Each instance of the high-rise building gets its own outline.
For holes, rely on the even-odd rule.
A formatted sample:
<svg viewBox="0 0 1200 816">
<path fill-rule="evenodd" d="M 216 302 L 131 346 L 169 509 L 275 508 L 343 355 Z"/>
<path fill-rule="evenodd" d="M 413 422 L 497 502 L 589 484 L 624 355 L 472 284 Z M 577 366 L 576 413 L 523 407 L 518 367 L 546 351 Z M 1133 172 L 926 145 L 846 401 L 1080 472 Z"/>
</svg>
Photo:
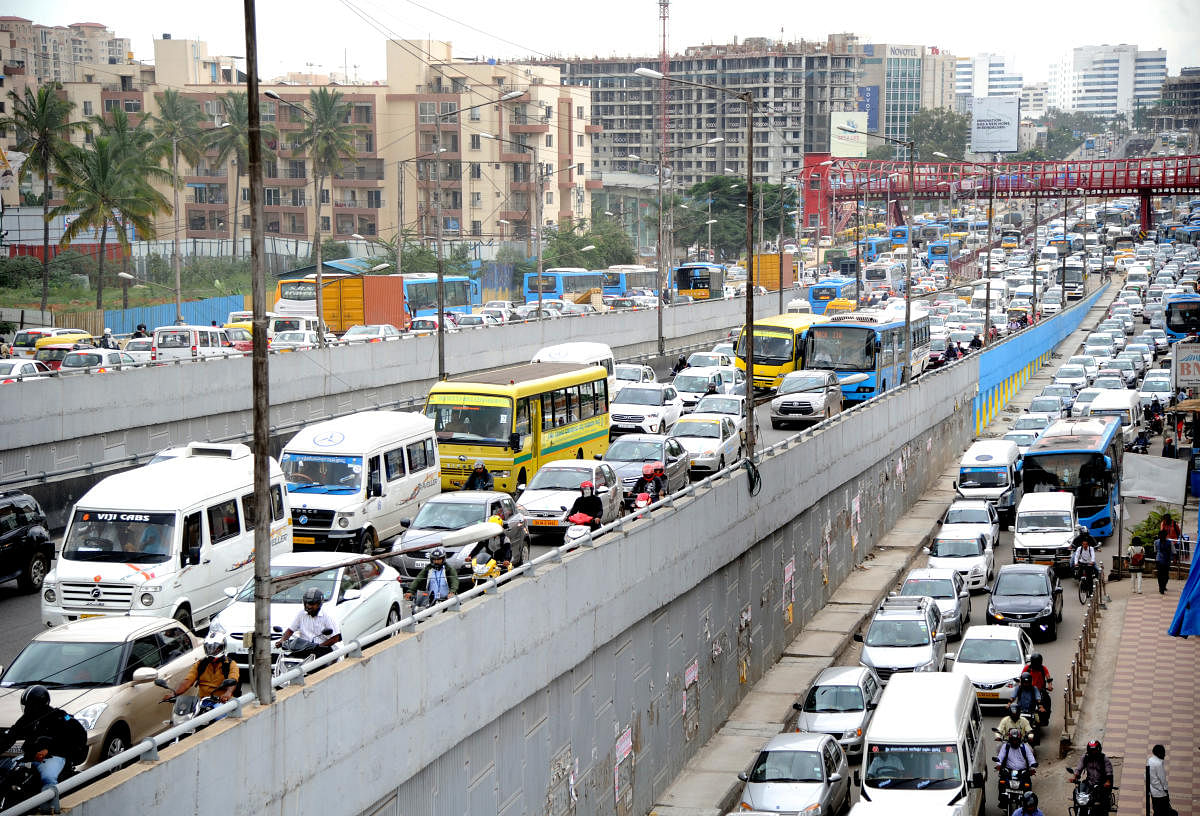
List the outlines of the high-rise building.
<svg viewBox="0 0 1200 816">
<path fill-rule="evenodd" d="M 1038 119 L 1045 115 L 1047 108 L 1046 100 L 1048 89 L 1048 82 L 1040 82 L 1025 86 L 1021 89 L 1021 103 L 1020 110 L 1022 119 Z"/>
<path fill-rule="evenodd" d="M 0 20 L 0 32 L 7 34 L 8 46 L 13 52 L 13 59 L 23 62 L 26 71 L 40 83 L 55 81 L 75 81 L 88 66 L 125 63 L 132 59 L 129 39 L 116 37 L 114 33 L 101 23 L 89 22 L 73 23 L 67 26 L 45 26 L 17 16 L 2 16 Z"/>
<path fill-rule="evenodd" d="M 970 112 L 972 105 L 972 100 L 977 97 L 1020 95 L 1023 87 L 1023 75 L 1015 71 L 1005 56 L 994 54 L 979 54 L 972 57 L 959 57 L 957 61 L 956 74 L 956 105 L 960 112 Z"/>
<path fill-rule="evenodd" d="M 1128 116 L 1138 107 L 1148 108 L 1158 98 L 1167 74 L 1165 49 L 1141 51 L 1136 44 L 1078 46 L 1051 65 L 1046 106 L 1069 112 L 1088 113 L 1107 118 L 1122 114 Z"/>
<path fill-rule="evenodd" d="M 954 102 L 954 56 L 941 52 L 938 48 L 915 45 L 877 43 L 863 45 L 858 84 L 859 109 L 868 113 L 867 127 L 871 132 L 901 141 L 909 139 L 909 122 L 914 115 L 924 109 L 951 108 Z M 895 156 L 904 158 L 903 148 L 896 147 Z"/>
<path fill-rule="evenodd" d="M 1182 69 L 1179 76 L 1169 78 L 1164 81 L 1161 91 L 1161 103 L 1152 113 L 1153 126 L 1156 131 L 1193 131 L 1193 140 L 1200 129 L 1200 67 L 1187 67 Z"/>
</svg>

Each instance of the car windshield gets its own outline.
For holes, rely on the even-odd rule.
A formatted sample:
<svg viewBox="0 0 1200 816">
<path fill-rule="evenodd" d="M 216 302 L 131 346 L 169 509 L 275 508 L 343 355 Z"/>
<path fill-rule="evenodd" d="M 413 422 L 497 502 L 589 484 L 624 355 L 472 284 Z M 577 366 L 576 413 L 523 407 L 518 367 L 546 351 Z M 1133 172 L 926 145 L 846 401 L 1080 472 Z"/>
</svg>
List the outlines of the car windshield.
<svg viewBox="0 0 1200 816">
<path fill-rule="evenodd" d="M 979 507 L 959 505 L 952 505 L 947 512 L 944 523 L 949 524 L 990 524 L 991 520 L 988 511 L 985 507 Z"/>
<path fill-rule="evenodd" d="M 947 578 L 934 579 L 930 578 L 910 578 L 905 581 L 901 588 L 900 595 L 905 596 L 927 596 L 935 598 L 953 598 L 957 596 L 954 590 L 953 582 Z"/>
<path fill-rule="evenodd" d="M 604 456 L 605 461 L 627 462 L 656 461 L 663 460 L 663 444 L 658 441 L 637 440 L 626 438 L 618 438 L 609 447 Z"/>
<path fill-rule="evenodd" d="M 1014 421 L 1012 428 L 1015 430 L 1040 430 L 1048 425 L 1048 418 L 1043 415 L 1039 416 L 1023 416 Z"/>
<path fill-rule="evenodd" d="M 1086 378 L 1085 369 L 1080 365 L 1066 365 L 1059 369 L 1057 377 L 1060 379 L 1082 379 Z"/>
<path fill-rule="evenodd" d="M 306 591 L 312 587 L 321 591 L 325 601 L 331 601 L 338 585 L 338 568 L 335 567 L 301 579 L 295 579 L 294 583 L 275 590 L 271 597 L 271 603 L 288 604 L 301 604 Z M 282 566 L 272 565 L 271 570 L 272 579 L 314 568 L 310 566 L 291 565 Z M 250 580 L 242 588 L 235 601 L 250 603 L 254 601 L 255 580 Z"/>
<path fill-rule="evenodd" d="M 1125 387 L 1121 378 L 1114 376 L 1104 376 L 1096 379 L 1093 383 L 1093 387 L 1108 390 L 1123 390 Z"/>
<path fill-rule="evenodd" d="M 1017 514 L 1017 532 L 1035 532 L 1070 531 L 1074 530 L 1071 518 L 1069 513 L 1050 511 L 1042 511 L 1038 512 L 1028 512 Z"/>
<path fill-rule="evenodd" d="M 864 701 L 861 688 L 856 685 L 823 685 L 810 688 L 803 705 L 803 711 L 810 713 L 839 713 L 859 711 L 864 710 Z"/>
<path fill-rule="evenodd" d="M 1167 379 L 1151 378 L 1143 382 L 1141 390 L 1148 393 L 1166 393 L 1171 391 L 1170 383 Z"/>
<path fill-rule="evenodd" d="M 593 480 L 593 471 L 588 468 L 544 468 L 536 473 L 527 486 L 529 490 L 577 490 L 584 480 Z"/>
<path fill-rule="evenodd" d="M 709 384 L 712 380 L 707 376 L 690 375 L 685 373 L 681 373 L 675 377 L 672 383 L 678 391 L 692 393 L 705 391 Z"/>
<path fill-rule="evenodd" d="M 826 380 L 824 376 L 818 375 L 803 375 L 799 376 L 786 376 L 778 390 L 779 395 L 801 392 L 818 392 L 824 389 Z"/>
<path fill-rule="evenodd" d="M 1005 467 L 964 467 L 960 469 L 959 487 L 978 488 L 1002 487 L 1008 485 L 1008 473 Z M 986 511 L 972 511 L 976 513 L 983 512 L 986 517 Z"/>
<path fill-rule="evenodd" d="M 698 413 L 713 413 L 739 415 L 742 413 L 742 404 L 740 400 L 724 397 L 712 396 L 708 396 L 701 399 L 697 404 L 695 410 Z"/>
<path fill-rule="evenodd" d="M 717 366 L 721 364 L 721 359 L 718 354 L 701 352 L 691 354 L 687 361 L 688 367 L 702 367 Z"/>
<path fill-rule="evenodd" d="M 1060 413 L 1062 406 L 1062 401 L 1056 396 L 1044 398 L 1036 398 L 1031 401 L 1029 410 L 1032 412 Z"/>
<path fill-rule="evenodd" d="M 928 629 L 924 620 L 884 619 L 875 619 L 871 624 L 865 639 L 865 645 L 875 647 L 914 647 L 928 644 L 930 640 Z"/>
<path fill-rule="evenodd" d="M 930 552 L 931 556 L 940 558 L 955 557 L 975 557 L 983 554 L 983 545 L 978 539 L 970 538 L 938 538 L 933 541 Z"/>
<path fill-rule="evenodd" d="M 52 689 L 59 687 L 100 687 L 118 684 L 124 644 L 119 642 L 67 642 L 51 640 L 43 641 L 34 640 L 23 649 L 0 679 L 0 687 L 13 688 L 40 684 Z"/>
<path fill-rule="evenodd" d="M 999 640 L 976 638 L 974 639 L 965 639 L 962 643 L 956 658 L 956 663 L 1009 664 L 1023 665 L 1024 661 L 1018 644 L 1012 640 Z"/>
<path fill-rule="evenodd" d="M 1012 596 L 1046 596 L 1050 594 L 1050 590 L 1047 579 L 1043 574 L 1010 572 L 1000 574 L 993 590 L 993 595 Z"/>
<path fill-rule="evenodd" d="M 793 335 L 771 331 L 755 329 L 753 351 L 756 364 L 773 365 L 779 365 L 789 362 L 793 355 Z M 738 339 L 737 348 L 738 356 L 745 358 L 746 350 L 746 335 L 742 334 Z"/>
<path fill-rule="evenodd" d="M 636 382 L 641 380 L 642 372 L 641 366 L 617 365 L 614 370 L 615 379 L 619 380 Z"/>
<path fill-rule="evenodd" d="M 777 750 L 775 751 L 764 751 L 760 753 L 748 777 L 749 783 L 817 783 L 823 781 L 822 761 L 820 751 L 801 751 Z"/>
<path fill-rule="evenodd" d="M 865 769 L 864 784 L 870 788 L 916 790 L 954 790 L 962 785 L 958 751 L 954 744 L 921 745 L 898 745 L 871 743 Z"/>
<path fill-rule="evenodd" d="M 634 387 L 624 387 L 616 396 L 614 403 L 633 405 L 658 406 L 663 405 L 663 390 Z"/>
<path fill-rule="evenodd" d="M 362 484 L 363 458 L 359 456 L 343 456 L 284 452 L 279 461 L 287 481 L 289 493 L 302 493 L 351 494 L 358 492 Z"/>
<path fill-rule="evenodd" d="M 174 539 L 175 514 L 128 511 L 101 511 L 76 509 L 63 544 L 62 557 L 74 560 L 137 564 L 160 563 L 169 560 Z"/>
<path fill-rule="evenodd" d="M 343 334 L 343 339 L 364 336 L 375 336 L 381 333 L 377 327 L 360 325 L 351 327 Z"/>
<path fill-rule="evenodd" d="M 720 422 L 715 420 L 693 419 L 682 419 L 671 429 L 671 436 L 678 437 L 693 437 L 719 439 L 721 438 Z"/>
<path fill-rule="evenodd" d="M 486 520 L 486 506 L 484 502 L 439 501 L 431 499 L 423 505 L 413 520 L 410 529 L 429 530 L 457 530 Z"/>
<path fill-rule="evenodd" d="M 302 331 L 288 331 L 275 334 L 274 340 L 276 343 L 285 342 L 304 342 L 307 338 L 306 333 Z"/>
<path fill-rule="evenodd" d="M 98 366 L 102 364 L 103 360 L 100 352 L 75 352 L 64 357 L 61 366 L 65 368 Z"/>
</svg>

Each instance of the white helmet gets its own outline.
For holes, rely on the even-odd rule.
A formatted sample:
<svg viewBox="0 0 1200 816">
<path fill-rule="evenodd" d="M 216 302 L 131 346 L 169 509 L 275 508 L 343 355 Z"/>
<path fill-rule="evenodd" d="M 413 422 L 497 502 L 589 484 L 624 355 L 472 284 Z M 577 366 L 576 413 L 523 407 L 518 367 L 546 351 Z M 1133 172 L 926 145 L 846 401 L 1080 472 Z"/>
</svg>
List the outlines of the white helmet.
<svg viewBox="0 0 1200 816">
<path fill-rule="evenodd" d="M 104 335 L 108 335 L 112 334 L 112 332 L 111 328 L 106 327 L 103 332 Z"/>
</svg>

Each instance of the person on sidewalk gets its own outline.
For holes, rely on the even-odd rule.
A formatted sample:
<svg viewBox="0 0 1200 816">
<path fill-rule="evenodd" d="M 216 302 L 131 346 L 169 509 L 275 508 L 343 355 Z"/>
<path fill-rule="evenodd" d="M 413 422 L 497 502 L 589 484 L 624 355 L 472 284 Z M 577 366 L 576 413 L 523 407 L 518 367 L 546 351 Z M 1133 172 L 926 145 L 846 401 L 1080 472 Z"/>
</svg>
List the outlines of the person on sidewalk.
<svg viewBox="0 0 1200 816">
<path fill-rule="evenodd" d="M 1158 582 L 1160 595 L 1165 594 L 1173 552 L 1173 546 L 1166 529 L 1160 528 L 1156 545 L 1156 574 Z"/>
<path fill-rule="evenodd" d="M 1177 458 L 1177 449 L 1173 437 L 1167 437 L 1164 442 L 1162 447 L 1161 456 L 1165 458 Z"/>
<path fill-rule="evenodd" d="M 1148 758 L 1147 763 L 1152 811 L 1152 816 L 1178 816 L 1178 812 L 1170 806 L 1165 767 L 1165 747 L 1161 744 L 1155 744 L 1152 749 L 1152 755 Z"/>
<path fill-rule="evenodd" d="M 1129 545 L 1127 553 L 1131 582 L 1131 590 L 1133 594 L 1143 594 L 1142 583 L 1144 563 L 1144 547 L 1140 538 L 1134 538 Z"/>
</svg>

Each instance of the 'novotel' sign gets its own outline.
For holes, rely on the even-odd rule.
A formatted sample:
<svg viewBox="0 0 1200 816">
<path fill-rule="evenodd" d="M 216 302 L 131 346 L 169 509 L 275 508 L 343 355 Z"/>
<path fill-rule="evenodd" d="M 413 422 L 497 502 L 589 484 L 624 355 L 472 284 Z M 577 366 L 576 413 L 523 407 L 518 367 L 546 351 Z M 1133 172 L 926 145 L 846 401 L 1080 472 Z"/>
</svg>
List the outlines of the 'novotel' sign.
<svg viewBox="0 0 1200 816">
<path fill-rule="evenodd" d="M 922 46 L 889 45 L 887 49 L 887 58 L 918 58 L 922 56 Z"/>
</svg>

